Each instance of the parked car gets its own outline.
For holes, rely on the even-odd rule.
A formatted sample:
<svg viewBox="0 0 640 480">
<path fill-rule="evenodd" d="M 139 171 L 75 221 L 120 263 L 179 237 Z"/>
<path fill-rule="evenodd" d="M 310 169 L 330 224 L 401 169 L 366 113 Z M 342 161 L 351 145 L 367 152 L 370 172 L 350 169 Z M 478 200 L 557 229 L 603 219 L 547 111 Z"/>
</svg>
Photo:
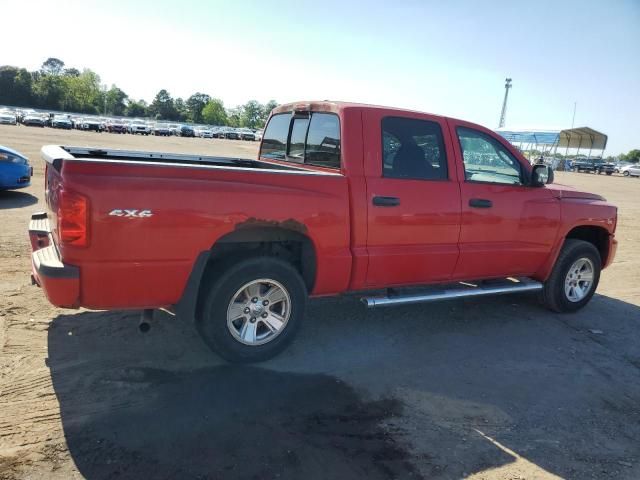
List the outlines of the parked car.
<svg viewBox="0 0 640 480">
<path fill-rule="evenodd" d="M 255 141 L 256 138 L 254 132 L 248 128 L 240 128 L 242 129 L 238 129 L 238 134 L 240 135 L 240 139 L 242 140 L 246 140 Z"/>
<path fill-rule="evenodd" d="M 213 127 L 212 130 L 212 134 L 213 138 L 224 138 L 224 127 Z"/>
<path fill-rule="evenodd" d="M 614 172 L 617 173 L 621 173 L 622 169 L 632 164 L 628 162 L 616 162 L 614 168 Z"/>
<path fill-rule="evenodd" d="M 602 161 L 602 159 L 595 158 L 591 159 L 585 158 L 578 158 L 573 161 L 572 168 L 574 171 L 579 172 L 595 173 L 599 174 L 604 173 L 611 176 L 614 172 L 614 168 L 615 168 L 613 163 L 606 163 Z"/>
<path fill-rule="evenodd" d="M 195 136 L 194 129 L 191 127 L 187 125 L 182 125 L 180 129 L 180 136 L 185 137 L 193 137 Z"/>
<path fill-rule="evenodd" d="M 616 252 L 617 209 L 600 196 L 553 183 L 553 170 L 545 165 L 531 165 L 513 146 L 493 131 L 469 122 L 407 110 L 337 102 L 308 102 L 278 106 L 271 112 L 257 160 L 131 151 L 74 147 L 44 146 L 41 152 L 47 164 L 45 200 L 49 212 L 34 215 L 30 224 L 34 281 L 43 287 L 50 302 L 60 307 L 104 309 L 146 309 L 172 306 L 178 316 L 193 319 L 205 342 L 227 360 L 238 362 L 262 361 L 277 354 L 293 340 L 302 322 L 307 297 L 359 293 L 369 308 L 502 293 L 541 292 L 544 305 L 556 312 L 575 312 L 587 304 L 597 288 L 601 269 L 611 264 Z"/>
<path fill-rule="evenodd" d="M 100 133 L 103 131 L 104 127 L 102 121 L 98 119 L 94 118 L 84 118 L 81 127 L 82 130 L 89 131 L 94 131 Z"/>
<path fill-rule="evenodd" d="M 33 170 L 26 156 L 8 147 L 0 146 L 0 190 L 20 189 L 30 186 Z M 2 200 L 0 198 L 0 205 Z"/>
<path fill-rule="evenodd" d="M 17 119 L 16 115 L 12 112 L 8 111 L 0 111 L 0 124 L 16 125 L 17 123 Z"/>
<path fill-rule="evenodd" d="M 171 135 L 176 135 L 177 137 L 180 133 L 180 129 L 181 125 L 175 124 L 169 124 L 169 129 L 171 133 Z"/>
<path fill-rule="evenodd" d="M 262 141 L 263 135 L 263 130 L 257 130 L 254 132 L 255 138 L 255 140 L 260 141 Z"/>
<path fill-rule="evenodd" d="M 127 124 L 120 120 L 116 119 L 112 119 L 106 123 L 106 130 L 110 133 L 127 134 Z"/>
<path fill-rule="evenodd" d="M 51 127 L 55 128 L 68 129 L 73 129 L 73 124 L 69 117 L 65 115 L 54 115 L 51 120 Z"/>
<path fill-rule="evenodd" d="M 153 135 L 158 136 L 171 136 L 171 131 L 168 125 L 167 124 L 157 123 L 159 124 L 155 124 L 152 130 Z"/>
<path fill-rule="evenodd" d="M 207 127 L 206 128 L 202 128 L 200 131 L 200 135 L 198 135 L 202 138 L 213 138 L 213 133 L 211 129 Z"/>
<path fill-rule="evenodd" d="M 226 127 L 224 130 L 224 138 L 229 139 L 240 140 L 241 138 L 239 131 L 237 129 L 230 127 Z"/>
<path fill-rule="evenodd" d="M 31 113 L 24 116 L 22 120 L 22 124 L 28 126 L 35 126 L 44 127 L 46 123 L 45 118 L 40 114 L 35 113 Z"/>
<path fill-rule="evenodd" d="M 74 129 L 82 129 L 82 125 L 84 121 L 84 118 L 80 117 L 71 117 L 71 121 Z"/>
<path fill-rule="evenodd" d="M 134 134 L 149 135 L 151 132 L 151 128 L 145 123 L 141 121 L 132 121 L 129 126 L 129 133 Z"/>
<path fill-rule="evenodd" d="M 628 176 L 633 176 L 637 177 L 640 176 L 640 165 L 638 164 L 631 164 L 621 168 L 620 172 L 623 176 L 630 177 Z"/>
</svg>

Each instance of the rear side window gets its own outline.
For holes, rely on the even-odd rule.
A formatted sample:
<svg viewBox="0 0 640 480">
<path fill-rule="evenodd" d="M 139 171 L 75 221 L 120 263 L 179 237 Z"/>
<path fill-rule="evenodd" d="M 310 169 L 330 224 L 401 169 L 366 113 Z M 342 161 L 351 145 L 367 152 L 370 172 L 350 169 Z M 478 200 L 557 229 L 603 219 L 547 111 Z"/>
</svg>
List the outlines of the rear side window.
<svg viewBox="0 0 640 480">
<path fill-rule="evenodd" d="M 280 159 L 285 159 L 286 153 L 287 139 L 289 131 L 289 125 L 291 117 L 291 113 L 285 113 L 272 116 L 263 135 L 263 138 L 261 152 L 261 156 L 269 158 Z"/>
<path fill-rule="evenodd" d="M 398 117 L 385 117 L 382 122 L 383 172 L 383 176 L 389 178 L 419 179 L 426 180 L 443 180 L 448 178 L 447 163 L 443 137 L 440 125 L 436 122 Z"/>
<path fill-rule="evenodd" d="M 293 116 L 289 113 L 274 115 L 269 122 L 265 131 L 260 156 L 331 168 L 340 168 L 340 126 L 339 117 L 332 113 L 313 112 L 308 114 L 297 114 Z"/>
</svg>

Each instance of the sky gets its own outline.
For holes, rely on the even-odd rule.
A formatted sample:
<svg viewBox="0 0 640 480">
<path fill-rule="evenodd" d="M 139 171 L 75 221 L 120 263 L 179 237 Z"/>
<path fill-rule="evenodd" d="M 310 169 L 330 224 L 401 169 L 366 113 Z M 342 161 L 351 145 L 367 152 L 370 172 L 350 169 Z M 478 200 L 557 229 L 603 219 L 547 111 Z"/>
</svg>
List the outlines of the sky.
<svg viewBox="0 0 640 480">
<path fill-rule="evenodd" d="M 310 0 L 254 1 L 172 0 L 100 1 L 0 0 L 3 39 L 0 49 L 0 63 L 36 70 L 48 56 L 62 59 L 67 67 L 88 68 L 98 73 L 105 84 L 115 84 L 135 99 L 150 101 L 162 87 L 174 97 L 186 98 L 197 91 L 218 97 L 229 107 L 254 99 L 263 102 L 274 99 L 280 103 L 316 99 L 345 100 L 400 107 L 461 118 L 493 128 L 498 126 L 506 76 L 513 79 L 506 116 L 506 127 L 570 128 L 576 102 L 575 126 L 589 126 L 610 136 L 606 154 L 618 154 L 640 146 L 640 0 L 522 1 L 425 0 L 361 1 Z"/>
</svg>

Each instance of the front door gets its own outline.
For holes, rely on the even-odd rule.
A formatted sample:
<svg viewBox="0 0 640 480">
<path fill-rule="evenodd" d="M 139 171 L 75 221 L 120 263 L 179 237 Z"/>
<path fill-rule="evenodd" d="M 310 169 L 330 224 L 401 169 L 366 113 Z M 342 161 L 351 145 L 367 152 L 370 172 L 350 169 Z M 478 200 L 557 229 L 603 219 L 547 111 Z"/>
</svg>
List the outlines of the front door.
<svg viewBox="0 0 640 480">
<path fill-rule="evenodd" d="M 368 215 L 367 247 L 369 258 L 367 276 L 367 286 L 372 288 L 399 285 L 421 284 L 448 280 L 453 273 L 458 257 L 458 240 L 460 225 L 460 196 L 453 151 L 444 120 L 426 115 L 418 117 L 374 110 L 364 111 L 363 116 Z"/>
<path fill-rule="evenodd" d="M 529 186 L 530 169 L 504 144 L 488 132 L 480 130 L 462 122 L 450 121 L 450 128 L 458 161 L 458 174 L 460 179 L 462 214 L 460 237 L 460 256 L 453 277 L 457 279 L 478 279 L 496 277 L 532 275 L 541 267 L 550 254 L 559 228 L 560 216 L 559 200 L 546 188 Z"/>
</svg>

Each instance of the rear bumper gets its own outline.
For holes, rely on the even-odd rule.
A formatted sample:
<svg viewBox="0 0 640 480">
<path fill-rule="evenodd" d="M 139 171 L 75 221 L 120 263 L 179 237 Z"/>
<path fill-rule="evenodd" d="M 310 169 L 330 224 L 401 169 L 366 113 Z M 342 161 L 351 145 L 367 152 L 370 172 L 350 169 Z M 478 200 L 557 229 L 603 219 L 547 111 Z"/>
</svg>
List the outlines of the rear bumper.
<svg viewBox="0 0 640 480">
<path fill-rule="evenodd" d="M 46 213 L 37 213 L 32 215 L 29 227 L 29 234 L 32 250 L 32 278 L 34 283 L 42 287 L 48 300 L 55 306 L 69 308 L 78 308 L 80 295 L 80 276 L 78 267 L 66 264 L 61 261 L 59 253 L 52 236 L 49 222 Z"/>
</svg>

